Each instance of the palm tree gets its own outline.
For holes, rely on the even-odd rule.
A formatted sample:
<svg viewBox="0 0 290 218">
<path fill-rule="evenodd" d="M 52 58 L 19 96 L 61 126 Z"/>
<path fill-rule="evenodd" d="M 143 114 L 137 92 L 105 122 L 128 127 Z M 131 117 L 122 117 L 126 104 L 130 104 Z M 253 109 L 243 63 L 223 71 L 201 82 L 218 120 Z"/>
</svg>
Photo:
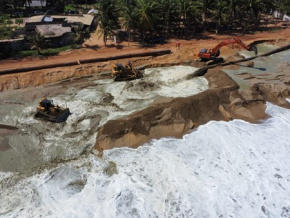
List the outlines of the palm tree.
<svg viewBox="0 0 290 218">
<path fill-rule="evenodd" d="M 204 21 L 203 19 L 204 30 L 206 30 L 207 26 L 207 21 L 209 9 L 213 8 L 212 7 L 213 2 L 214 4 L 214 0 L 199 0 L 199 3 L 202 4 L 203 11 Z"/>
<path fill-rule="evenodd" d="M 141 26 L 142 30 L 142 40 L 144 45 L 145 34 L 147 30 L 151 29 L 154 25 L 154 18 L 156 18 L 157 14 L 154 14 L 154 10 L 157 9 L 157 5 L 158 6 L 156 2 L 152 0 L 137 0 L 136 10 L 136 14 L 139 18 L 139 25 Z"/>
<path fill-rule="evenodd" d="M 135 4 L 134 0 L 120 0 L 119 5 L 118 3 L 118 8 L 120 12 L 120 14 L 122 18 L 122 24 L 125 28 L 128 34 L 128 48 L 130 44 L 131 34 L 131 30 L 136 22 L 137 18 L 135 10 Z"/>
<path fill-rule="evenodd" d="M 14 10 L 18 10 L 17 9 L 21 4 L 22 2 L 18 0 L 11 0 L 10 2 L 13 6 Z"/>
<path fill-rule="evenodd" d="M 259 22 L 259 21 L 258 17 L 261 10 L 262 4 L 262 0 L 249 0 L 249 4 L 251 17 L 254 17 L 255 25 L 257 26 Z"/>
<path fill-rule="evenodd" d="M 233 19 L 237 18 L 239 23 L 242 28 L 243 26 L 243 32 L 244 34 L 247 30 L 251 19 L 250 18 L 250 13 L 249 0 L 240 0 L 242 1 L 237 1 L 234 10 L 234 15 Z"/>
<path fill-rule="evenodd" d="M 85 31 L 83 31 L 83 27 L 84 27 L 83 23 L 78 23 L 77 25 L 72 28 L 74 33 L 74 41 L 79 44 L 83 43 L 84 41 L 85 35 Z"/>
<path fill-rule="evenodd" d="M 160 10 L 159 21 L 162 25 L 162 28 L 165 28 L 166 38 L 168 38 L 169 27 L 173 25 L 173 21 L 175 21 L 178 15 L 177 14 L 177 1 L 175 0 L 161 0 L 158 6 L 158 7 Z"/>
<path fill-rule="evenodd" d="M 46 41 L 43 35 L 40 34 L 42 33 L 36 32 L 37 33 L 30 37 L 28 37 L 28 39 L 32 44 L 31 49 L 36 49 L 38 52 L 38 54 L 42 54 L 42 47 L 43 49 L 46 45 Z"/>
<path fill-rule="evenodd" d="M 177 10 L 179 21 L 179 27 L 181 28 L 181 32 L 180 32 L 182 35 L 182 26 L 184 27 L 188 27 L 189 25 L 194 23 L 198 20 L 197 16 L 200 12 L 199 7 L 200 9 L 202 5 L 198 2 L 194 2 L 191 0 L 179 0 L 177 4 Z M 182 20 L 182 24 L 181 26 L 181 22 Z"/>
<path fill-rule="evenodd" d="M 100 26 L 100 30 L 98 31 L 100 34 L 99 38 L 102 37 L 103 37 L 103 41 L 106 48 L 107 45 L 107 41 L 108 37 L 109 36 L 114 33 L 112 26 L 113 25 L 109 25 L 111 24 L 105 20 L 101 19 L 99 24 Z"/>
<path fill-rule="evenodd" d="M 114 30 L 118 29 L 119 28 L 119 24 L 117 11 L 116 7 L 115 2 L 114 0 L 101 0 L 99 1 L 99 5 L 98 12 L 99 10 L 98 18 L 100 29 L 98 32 L 100 33 L 100 37 L 103 36 L 103 40 L 105 47 L 107 42 L 107 37 L 112 34 L 114 34 Z"/>
<path fill-rule="evenodd" d="M 229 8 L 228 6 L 228 2 L 224 0 L 217 0 L 215 4 L 214 17 L 216 20 L 216 31 L 218 31 L 220 27 L 222 19 L 223 20 L 227 20 L 227 19 L 229 15 L 228 12 L 227 14 Z"/>
<path fill-rule="evenodd" d="M 285 13 L 289 15 L 290 13 L 290 4 L 289 0 L 280 0 L 279 3 L 279 9 L 280 13 L 284 13 L 283 14 Z"/>
</svg>

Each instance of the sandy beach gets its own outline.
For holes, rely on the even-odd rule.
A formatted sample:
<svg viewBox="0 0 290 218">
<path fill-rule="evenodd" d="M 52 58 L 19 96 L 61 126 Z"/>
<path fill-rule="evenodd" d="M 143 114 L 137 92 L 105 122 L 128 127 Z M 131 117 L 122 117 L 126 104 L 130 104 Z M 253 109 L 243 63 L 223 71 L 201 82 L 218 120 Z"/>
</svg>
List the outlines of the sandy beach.
<svg viewBox="0 0 290 218">
<path fill-rule="evenodd" d="M 100 151 L 118 146 L 136 147 L 152 139 L 169 136 L 180 137 L 189 131 L 211 120 L 231 120 L 237 118 L 252 122 L 256 122 L 266 117 L 265 110 L 265 102 L 270 101 L 280 106 L 289 107 L 289 103 L 285 100 L 289 95 L 289 65 L 279 66 L 279 77 L 267 74 L 255 76 L 250 73 L 242 73 L 238 76 L 251 84 L 247 90 L 239 91 L 239 85 L 222 70 L 240 68 L 236 65 L 231 65 L 223 68 L 219 67 L 208 71 L 205 77 L 209 82 L 209 90 L 194 96 L 185 98 L 168 98 L 160 97 L 147 108 L 118 120 L 110 120 L 98 130 L 96 148 Z M 24 102 L 33 102 L 37 99 L 48 95 L 52 96 L 64 93 L 72 85 L 84 88 L 92 84 L 91 80 L 109 78 L 111 65 L 117 61 L 109 61 L 92 64 L 84 64 L 76 66 L 47 69 L 10 75 L 0 75 L 1 103 L 11 103 L 10 97 L 18 92 Z M 139 52 L 164 48 L 171 49 L 172 53 L 156 57 L 146 57 L 117 60 L 125 65 L 129 60 L 136 66 L 156 67 L 182 65 L 197 67 L 205 66 L 205 63 L 199 62 L 194 55 L 202 47 L 211 47 L 230 36 L 209 35 L 207 39 L 180 40 L 181 47 L 176 47 L 173 39 L 166 44 L 157 46 L 153 48 L 141 48 L 133 45 L 119 49 L 112 47 L 102 47 L 96 50 L 85 48 L 79 50 L 64 52 L 59 55 L 43 59 L 6 60 L 0 62 L 0 69 L 4 69 L 34 65 L 63 62 L 75 59 L 105 56 L 111 54 L 118 55 L 130 52 Z M 272 45 L 279 46 L 289 43 L 290 35 L 290 28 L 275 32 L 265 32 L 252 35 L 245 35 L 240 37 L 247 45 L 262 40 Z M 237 52 L 242 49 L 238 46 L 230 46 L 221 48 L 221 56 L 228 60 L 236 60 L 242 58 Z M 84 47 L 94 46 L 94 36 L 88 41 L 84 43 Z M 2 147 L 6 149 L 8 145 L 3 140 Z M 247 62 L 243 64 L 251 67 L 252 63 Z M 11 134 L 2 128 L 3 133 Z M 143 84 L 144 92 L 147 84 Z M 12 95 L 10 90 L 15 90 Z"/>
<path fill-rule="evenodd" d="M 230 36 L 211 35 L 206 39 L 182 40 L 179 48 L 175 47 L 175 39 L 167 44 L 145 49 L 133 45 L 119 50 L 115 47 L 92 49 L 88 47 L 97 43 L 93 38 L 80 50 L 66 52 L 46 59 L 5 60 L 0 63 L 0 69 L 38 65 L 84 58 L 108 56 L 134 51 L 138 52 L 160 49 L 171 49 L 171 54 L 126 59 L 39 70 L 0 76 L 0 196 L 3 200 L 0 205 L 0 216 L 41 217 L 148 217 L 267 217 L 289 216 L 289 183 L 290 179 L 289 164 L 289 87 L 290 81 L 289 50 L 269 56 L 262 56 L 250 61 L 209 69 L 204 76 L 193 77 L 195 71 L 207 65 L 198 61 L 194 55 L 201 47 L 211 47 Z M 256 42 L 260 54 L 289 44 L 289 29 L 276 32 L 267 32 L 241 36 L 242 40 L 247 44 Z M 36 106 L 43 97 L 51 98 L 56 103 L 69 108 L 72 113 L 65 123 L 54 123 L 34 118 Z M 144 77 L 138 80 L 115 82 L 110 77 L 112 63 L 119 62 L 125 65 L 129 60 L 143 71 Z M 221 55 L 227 62 L 251 57 L 252 53 L 235 46 L 221 48 Z"/>
</svg>

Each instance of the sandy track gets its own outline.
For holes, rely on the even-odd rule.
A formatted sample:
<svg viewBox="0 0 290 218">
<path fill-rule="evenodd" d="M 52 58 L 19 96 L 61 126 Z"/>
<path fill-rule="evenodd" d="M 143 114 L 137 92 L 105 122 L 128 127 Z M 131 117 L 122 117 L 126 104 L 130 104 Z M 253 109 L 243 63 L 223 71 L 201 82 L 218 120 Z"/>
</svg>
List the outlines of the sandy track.
<svg viewBox="0 0 290 218">
<path fill-rule="evenodd" d="M 49 57 L 44 59 L 34 58 L 28 58 L 19 60 L 13 59 L 0 61 L 0 70 L 54 64 L 75 61 L 82 59 L 86 59 L 102 57 L 108 57 L 114 55 L 120 55 L 128 53 L 135 53 L 158 49 L 171 49 L 172 53 L 167 55 L 156 57 L 129 58 L 118 60 L 119 63 L 125 64 L 130 61 L 136 66 L 146 65 L 149 66 L 163 66 L 183 64 L 192 61 L 196 60 L 195 54 L 202 48 L 208 47 L 213 47 L 220 42 L 231 37 L 227 35 L 215 35 L 207 34 L 205 39 L 180 40 L 181 46 L 178 48 L 175 47 L 176 40 L 171 40 L 166 44 L 148 48 L 141 48 L 139 45 L 131 43 L 130 47 L 127 47 L 127 41 L 120 44 L 124 47 L 121 49 L 117 49 L 115 45 L 109 43 L 110 47 L 104 47 L 101 42 L 94 40 L 97 36 L 94 34 L 90 40 L 84 43 L 84 47 L 91 47 L 77 50 L 74 50 L 63 52 L 56 56 Z M 34 71 L 9 75 L 0 75 L 0 91 L 24 88 L 38 86 L 44 84 L 54 83 L 65 80 L 71 80 L 77 77 L 80 77 L 92 75 L 98 77 L 100 72 L 110 72 L 112 64 L 116 62 L 116 61 L 108 61 L 98 63 L 84 64 L 68 67 L 61 67 Z M 264 32 L 252 35 L 245 35 L 240 37 L 244 43 L 249 44 L 255 41 L 264 40 L 273 40 L 277 44 L 281 42 L 289 41 L 290 37 L 290 29 L 285 29 L 285 30 L 269 32 Z M 231 55 L 242 49 L 236 45 L 234 46 L 221 48 L 221 56 L 225 58 Z M 198 67 L 203 67 L 200 63 L 196 61 L 195 66 Z"/>
<path fill-rule="evenodd" d="M 87 58 L 108 57 L 108 56 L 125 54 L 131 52 L 143 52 L 149 50 L 146 48 L 141 48 L 137 43 L 131 43 L 130 47 L 127 46 L 127 42 L 120 43 L 121 49 L 117 49 L 116 44 L 109 42 L 109 47 L 105 47 L 101 42 L 97 42 L 93 40 L 97 36 L 93 35 L 91 40 L 89 40 L 83 44 L 83 49 L 73 50 L 62 52 L 58 55 L 40 59 L 38 58 L 12 59 L 0 61 L 0 70 L 6 69 L 35 66 L 60 63 L 67 62 Z M 163 45 L 159 45 L 149 49 L 163 49 L 170 48 L 179 55 L 181 59 L 193 59 L 196 52 L 202 48 L 207 47 L 212 47 L 221 41 L 227 39 L 232 36 L 222 35 L 206 34 L 204 39 L 180 40 L 181 48 L 177 49 L 175 45 L 176 40 L 169 40 L 169 42 Z M 263 32 L 251 35 L 245 35 L 239 37 L 247 44 L 257 40 L 278 39 L 290 39 L 290 28 L 283 30 L 279 31 L 267 32 Z M 234 48 L 223 47 L 221 55 L 227 55 L 232 53 Z"/>
</svg>

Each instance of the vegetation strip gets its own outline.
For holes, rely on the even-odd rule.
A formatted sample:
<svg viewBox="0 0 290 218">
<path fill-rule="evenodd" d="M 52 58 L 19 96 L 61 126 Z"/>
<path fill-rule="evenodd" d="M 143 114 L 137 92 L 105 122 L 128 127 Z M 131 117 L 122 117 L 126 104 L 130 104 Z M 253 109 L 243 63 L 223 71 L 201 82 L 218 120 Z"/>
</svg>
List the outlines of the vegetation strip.
<svg viewBox="0 0 290 218">
<path fill-rule="evenodd" d="M 0 70 L 0 75 L 7 74 L 19 73 L 31 71 L 46 69 L 59 67 L 72 66 L 82 64 L 98 62 L 121 59 L 128 58 L 136 57 L 153 56 L 157 56 L 161 55 L 170 54 L 172 50 L 168 49 L 160 49 L 162 50 L 158 50 L 140 53 L 132 53 L 114 56 L 107 57 L 103 58 L 83 59 L 82 60 L 74 61 L 63 63 L 44 65 L 40 66 L 28 67 L 14 69 L 10 69 Z"/>
</svg>

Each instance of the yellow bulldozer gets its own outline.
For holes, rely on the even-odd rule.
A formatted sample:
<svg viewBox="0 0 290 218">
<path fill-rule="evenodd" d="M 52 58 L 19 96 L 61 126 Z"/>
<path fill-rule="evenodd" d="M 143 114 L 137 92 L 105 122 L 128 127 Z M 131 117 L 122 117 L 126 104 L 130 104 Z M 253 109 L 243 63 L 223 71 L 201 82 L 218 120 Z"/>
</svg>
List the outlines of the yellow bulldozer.
<svg viewBox="0 0 290 218">
<path fill-rule="evenodd" d="M 134 68 L 133 67 L 130 61 L 125 67 L 122 64 L 118 63 L 113 64 L 112 69 L 111 77 L 115 80 L 113 81 L 125 81 L 130 80 L 139 79 L 144 77 L 143 73 L 139 70 Z"/>
<path fill-rule="evenodd" d="M 36 110 L 35 118 L 39 118 L 45 120 L 58 123 L 63 122 L 65 122 L 67 119 L 71 114 L 69 108 L 64 108 L 54 104 L 52 100 L 49 100 L 45 98 L 44 98 L 40 100 Z"/>
</svg>

